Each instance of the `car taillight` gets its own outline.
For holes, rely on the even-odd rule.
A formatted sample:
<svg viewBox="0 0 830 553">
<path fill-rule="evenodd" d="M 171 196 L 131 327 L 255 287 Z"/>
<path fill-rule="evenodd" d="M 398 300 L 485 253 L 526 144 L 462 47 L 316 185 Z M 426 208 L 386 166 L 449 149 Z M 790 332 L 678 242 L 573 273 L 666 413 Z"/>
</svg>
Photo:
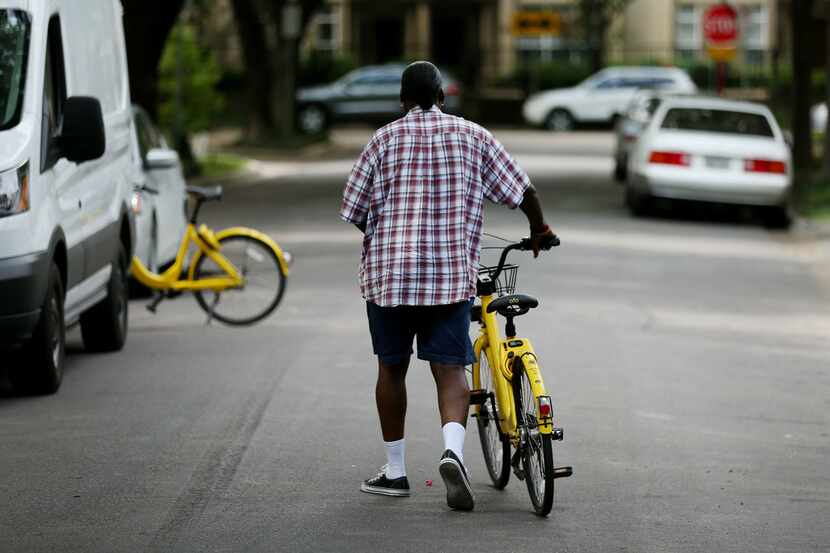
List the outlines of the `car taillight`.
<svg viewBox="0 0 830 553">
<path fill-rule="evenodd" d="M 446 87 L 445 91 L 445 95 L 448 96 L 458 96 L 460 93 L 460 87 L 455 83 L 451 83 Z"/>
<path fill-rule="evenodd" d="M 782 161 L 761 159 L 746 159 L 744 165 L 745 171 L 750 172 L 770 173 L 779 174 L 785 174 L 787 169 L 786 163 Z"/>
<path fill-rule="evenodd" d="M 690 156 L 684 153 L 678 152 L 656 151 L 652 151 L 649 158 L 649 163 L 674 165 L 685 166 L 690 166 Z"/>
</svg>

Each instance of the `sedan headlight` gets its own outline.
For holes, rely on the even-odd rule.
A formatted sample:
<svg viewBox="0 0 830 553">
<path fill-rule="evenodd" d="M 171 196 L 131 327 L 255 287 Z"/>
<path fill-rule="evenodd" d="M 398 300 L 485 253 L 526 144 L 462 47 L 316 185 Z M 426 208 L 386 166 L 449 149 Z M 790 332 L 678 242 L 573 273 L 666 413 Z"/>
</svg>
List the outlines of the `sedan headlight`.
<svg viewBox="0 0 830 553">
<path fill-rule="evenodd" d="M 29 165 L 27 161 L 19 168 L 0 173 L 0 217 L 10 216 L 22 213 L 28 211 L 30 206 L 29 185 Z"/>
</svg>

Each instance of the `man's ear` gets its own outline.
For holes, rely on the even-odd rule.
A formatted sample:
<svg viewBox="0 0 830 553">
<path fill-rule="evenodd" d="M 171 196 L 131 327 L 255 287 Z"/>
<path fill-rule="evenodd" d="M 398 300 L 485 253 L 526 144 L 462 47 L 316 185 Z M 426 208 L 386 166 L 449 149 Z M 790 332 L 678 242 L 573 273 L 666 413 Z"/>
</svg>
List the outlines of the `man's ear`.
<svg viewBox="0 0 830 553">
<path fill-rule="evenodd" d="M 445 102 L 445 94 L 443 90 L 444 89 L 439 89 L 437 97 L 437 103 L 442 106 Z"/>
</svg>

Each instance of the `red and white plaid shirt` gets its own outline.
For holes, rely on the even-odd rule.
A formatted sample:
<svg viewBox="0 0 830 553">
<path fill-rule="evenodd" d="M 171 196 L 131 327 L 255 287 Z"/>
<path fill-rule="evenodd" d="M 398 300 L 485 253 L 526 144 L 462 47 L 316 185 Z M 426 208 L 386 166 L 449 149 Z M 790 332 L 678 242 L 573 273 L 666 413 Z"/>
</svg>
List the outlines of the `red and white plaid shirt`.
<svg viewBox="0 0 830 553">
<path fill-rule="evenodd" d="M 527 175 L 489 132 L 474 123 L 443 113 L 435 106 L 426 111 L 417 106 L 404 117 L 378 130 L 364 150 L 353 168 L 345 188 L 340 215 L 343 220 L 355 224 L 366 223 L 360 274 L 361 291 L 366 300 L 385 307 L 404 305 L 445 305 L 467 300 L 475 295 L 483 217 L 483 198 L 514 208 L 520 204 L 530 183 Z"/>
</svg>

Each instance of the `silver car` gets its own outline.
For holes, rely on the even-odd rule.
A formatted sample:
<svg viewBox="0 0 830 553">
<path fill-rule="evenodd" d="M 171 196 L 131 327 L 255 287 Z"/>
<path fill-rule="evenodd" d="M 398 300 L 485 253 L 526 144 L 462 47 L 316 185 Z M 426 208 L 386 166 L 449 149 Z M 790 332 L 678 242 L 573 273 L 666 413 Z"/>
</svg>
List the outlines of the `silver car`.
<svg viewBox="0 0 830 553">
<path fill-rule="evenodd" d="M 624 112 L 617 120 L 615 126 L 615 134 L 616 138 L 614 178 L 621 183 L 626 180 L 629 155 L 635 143 L 666 95 L 667 94 L 651 89 L 640 91 L 636 94 Z"/>
<path fill-rule="evenodd" d="M 319 133 L 335 122 L 352 120 L 382 122 L 389 121 L 401 116 L 400 93 L 401 76 L 406 66 L 402 64 L 388 64 L 390 65 L 368 66 L 354 70 L 331 84 L 299 89 L 297 95 L 298 126 L 302 132 L 310 134 Z M 446 98 L 444 111 L 450 113 L 460 113 L 460 84 L 448 74 L 442 71 L 444 92 Z"/>
</svg>

